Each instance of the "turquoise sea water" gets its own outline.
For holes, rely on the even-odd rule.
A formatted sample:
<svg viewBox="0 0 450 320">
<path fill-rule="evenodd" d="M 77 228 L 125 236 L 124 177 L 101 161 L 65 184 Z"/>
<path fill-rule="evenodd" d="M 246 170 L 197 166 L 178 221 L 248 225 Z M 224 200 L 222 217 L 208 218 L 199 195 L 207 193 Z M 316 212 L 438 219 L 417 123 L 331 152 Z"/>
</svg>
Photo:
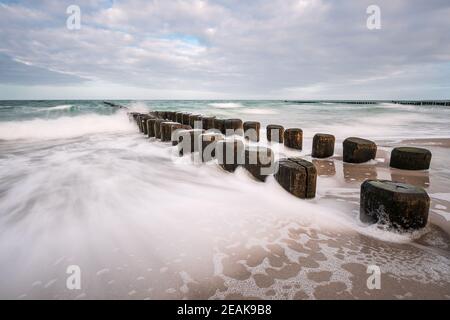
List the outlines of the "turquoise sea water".
<svg viewBox="0 0 450 320">
<path fill-rule="evenodd" d="M 232 269 L 226 260 L 233 248 L 283 251 L 289 263 L 306 258 L 292 250 L 291 242 L 319 241 L 313 246 L 322 254 L 309 257 L 320 270 L 332 273 L 333 279 L 349 289 L 354 277 L 346 271 L 345 263 L 381 265 L 402 284 L 417 281 L 434 288 L 439 297 L 450 296 L 450 242 L 448 237 L 450 216 L 450 148 L 444 138 L 450 138 L 450 107 L 407 106 L 382 103 L 371 105 L 354 105 L 338 103 L 302 104 L 278 101 L 111 101 L 126 106 L 130 111 L 175 110 L 260 121 L 263 127 L 270 123 L 302 128 L 304 132 L 304 150 L 296 151 L 262 140 L 281 156 L 301 156 L 315 163 L 319 173 L 316 199 L 307 201 L 300 200 L 286 193 L 273 179 L 260 183 L 252 179 L 243 168 L 230 175 L 213 163 L 198 165 L 189 156 L 175 158 L 170 145 L 144 137 L 128 119 L 125 109 L 112 108 L 99 101 L 0 101 L 0 271 L 0 298 L 138 298 L 193 297 L 193 286 L 219 279 L 227 288 L 198 296 L 221 298 L 237 292 L 252 296 L 287 298 L 294 298 L 293 282 L 303 285 L 307 296 L 313 297 L 317 284 L 301 272 L 275 282 L 267 288 L 259 286 L 253 275 L 271 273 L 268 259 L 255 266 L 254 261 L 242 262 L 254 253 L 244 254 Z M 429 227 L 419 233 L 401 234 L 360 223 L 358 217 L 360 184 L 367 178 L 407 181 L 425 188 L 432 199 Z M 431 170 L 425 172 L 406 172 L 388 168 L 389 152 L 397 145 L 413 145 L 429 148 L 433 153 Z M 351 135 L 375 140 L 380 148 L 376 160 L 362 165 L 349 165 L 342 162 L 342 140 Z M 335 134 L 337 140 L 335 157 L 324 160 L 311 159 L 311 139 L 318 132 Z M 65 287 L 67 265 L 79 265 L 89 281 L 81 292 L 68 292 Z M 348 238 L 352 248 L 343 261 L 335 251 L 336 243 Z M 298 227 L 303 232 L 297 240 L 293 233 Z M 276 294 L 265 296 L 267 289 L 272 289 Z M 413 296 L 420 296 L 421 290 L 413 291 Z"/>
<path fill-rule="evenodd" d="M 325 103 L 303 104 L 279 101 L 114 101 L 135 110 L 143 110 L 151 109 L 187 111 L 222 117 L 239 117 L 245 120 L 258 120 L 263 124 L 278 123 L 288 127 L 299 127 L 303 129 L 306 136 L 311 136 L 316 132 L 328 132 L 336 135 L 338 139 L 356 135 L 363 135 L 369 138 L 417 138 L 450 137 L 450 107 L 438 106 L 421 106 L 399 105 L 384 103 L 365 105 L 356 105 L 332 103 Z M 101 101 L 0 101 L 0 122 L 24 121 L 38 119 L 52 119 L 92 115 L 113 115 L 117 110 L 106 105 Z"/>
</svg>

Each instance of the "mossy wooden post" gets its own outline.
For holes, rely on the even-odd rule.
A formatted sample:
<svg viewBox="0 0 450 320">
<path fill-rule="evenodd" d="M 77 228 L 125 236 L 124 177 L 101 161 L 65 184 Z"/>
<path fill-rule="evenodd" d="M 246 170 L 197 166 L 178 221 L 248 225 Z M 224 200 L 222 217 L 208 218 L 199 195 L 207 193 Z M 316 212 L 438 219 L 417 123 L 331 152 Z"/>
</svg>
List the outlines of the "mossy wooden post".
<svg viewBox="0 0 450 320">
<path fill-rule="evenodd" d="M 317 158 L 327 158 L 333 156 L 334 152 L 335 144 L 335 137 L 332 135 L 319 133 L 314 136 L 313 141 L 312 153 L 312 157 Z"/>
<path fill-rule="evenodd" d="M 254 121 L 245 121 L 243 125 L 244 133 L 244 137 L 250 141 L 255 142 L 259 142 L 260 140 L 260 130 L 261 126 L 260 122 Z"/>
<path fill-rule="evenodd" d="M 244 166 L 249 173 L 256 179 L 260 181 L 264 182 L 269 175 L 275 174 L 275 156 L 273 152 L 270 148 L 259 146 L 247 146 L 245 149 L 245 162 Z"/>
<path fill-rule="evenodd" d="M 245 163 L 244 144 L 242 141 L 234 139 L 227 139 L 225 140 L 217 141 L 215 154 L 218 161 L 220 167 L 229 172 L 233 172 L 241 165 Z"/>
<path fill-rule="evenodd" d="M 285 159 L 279 160 L 277 173 L 275 174 L 275 178 L 284 189 L 296 197 L 303 199 L 310 199 L 315 197 L 317 178 L 317 172 L 315 167 L 311 162 L 298 158 L 289 158 Z"/>
<path fill-rule="evenodd" d="M 432 156 L 431 152 L 427 149 L 410 147 L 399 147 L 393 149 L 391 153 L 390 166 L 394 168 L 408 170 L 427 170 L 429 169 Z"/>
<path fill-rule="evenodd" d="M 284 145 L 289 148 L 300 150 L 302 150 L 303 142 L 303 133 L 302 129 L 296 128 L 289 128 L 291 129 L 286 129 L 284 133 Z"/>
<path fill-rule="evenodd" d="M 199 151 L 201 151 L 201 158 L 202 162 L 207 162 L 213 160 L 215 157 L 215 152 L 216 146 L 218 141 L 224 140 L 224 136 L 220 133 L 204 133 L 199 136 L 200 145 L 201 147 Z"/>
<path fill-rule="evenodd" d="M 227 136 L 238 135 L 243 135 L 243 123 L 241 119 L 226 119 L 225 122 L 225 133 Z"/>
<path fill-rule="evenodd" d="M 270 142 L 283 143 L 284 139 L 284 127 L 280 125 L 275 125 L 271 124 L 267 126 L 267 140 Z"/>
<path fill-rule="evenodd" d="M 355 137 L 351 137 L 344 140 L 343 145 L 343 161 L 349 163 L 363 163 L 371 160 L 376 158 L 377 149 L 377 145 L 372 141 Z"/>
<path fill-rule="evenodd" d="M 384 180 L 366 180 L 361 186 L 360 211 L 360 220 L 367 223 L 377 223 L 385 224 L 395 229 L 408 230 L 415 230 L 425 227 L 427 223 L 430 203 L 430 198 L 424 189 L 412 185 Z"/>
</svg>

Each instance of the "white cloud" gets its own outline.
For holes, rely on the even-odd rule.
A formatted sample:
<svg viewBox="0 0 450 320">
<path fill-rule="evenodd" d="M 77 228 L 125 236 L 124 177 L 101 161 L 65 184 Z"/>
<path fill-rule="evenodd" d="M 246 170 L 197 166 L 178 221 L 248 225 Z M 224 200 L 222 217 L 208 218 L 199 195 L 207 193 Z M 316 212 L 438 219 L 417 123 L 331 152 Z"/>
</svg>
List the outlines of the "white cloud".
<svg viewBox="0 0 450 320">
<path fill-rule="evenodd" d="M 65 29 L 66 8 L 72 1 L 45 0 L 41 2 L 23 1 L 0 5 L 0 25 L 2 32 L 0 51 L 12 58 L 50 71 L 93 81 L 79 88 L 91 85 L 103 92 L 98 86 L 109 84 L 127 89 L 130 94 L 149 94 L 148 98 L 174 92 L 182 96 L 185 91 L 190 98 L 197 92 L 199 98 L 214 95 L 241 98 L 322 98 L 367 96 L 367 98 L 393 98 L 399 94 L 445 95 L 444 91 L 434 89 L 448 87 L 450 80 L 442 77 L 442 70 L 449 70 L 450 45 L 449 22 L 450 4 L 446 1 L 437 0 L 424 3 L 418 0 L 378 1 L 382 14 L 382 30 L 370 31 L 365 27 L 366 9 L 370 1 L 352 1 L 338 2 L 329 0 L 219 1 L 186 0 L 164 1 L 125 0 L 112 2 L 108 1 L 77 1 L 82 10 L 82 28 L 79 32 Z M 433 87 L 422 84 L 421 76 L 427 78 Z"/>
</svg>

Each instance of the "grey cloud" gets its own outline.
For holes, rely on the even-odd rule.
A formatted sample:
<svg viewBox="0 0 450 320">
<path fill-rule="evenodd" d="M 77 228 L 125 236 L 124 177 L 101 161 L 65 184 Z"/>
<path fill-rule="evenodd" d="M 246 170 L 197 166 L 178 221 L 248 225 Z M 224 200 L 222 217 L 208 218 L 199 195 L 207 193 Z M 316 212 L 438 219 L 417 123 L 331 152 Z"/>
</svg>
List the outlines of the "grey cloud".
<svg viewBox="0 0 450 320">
<path fill-rule="evenodd" d="M 41 3 L 26 1 L 14 6 L 14 10 L 24 12 L 24 16 L 10 23 L 0 22 L 3 39 L 0 50 L 11 56 L 40 67 L 72 74 L 82 78 L 156 90 L 186 90 L 202 92 L 218 92 L 237 97 L 286 98 L 326 98 L 341 97 L 394 98 L 399 95 L 443 95 L 450 82 L 442 73 L 450 61 L 450 2 L 437 0 L 424 2 L 418 0 L 376 1 L 382 12 L 382 30 L 371 31 L 366 28 L 366 8 L 374 1 L 333 1 L 329 0 L 219 1 L 147 1 L 141 0 L 115 1 L 113 6 L 110 1 L 77 1 L 83 11 L 81 31 L 71 32 L 65 28 L 65 6 L 74 1 L 55 1 L 47 0 Z M 0 21 L 12 20 L 5 10 L 0 10 Z M 183 35 L 198 39 L 198 44 L 186 42 Z"/>
<path fill-rule="evenodd" d="M 52 71 L 46 69 L 25 64 L 14 60 L 4 54 L 0 54 L 0 84 L 36 85 L 46 85 L 50 84 L 55 85 L 70 85 L 79 83 L 85 80 L 79 77 Z"/>
</svg>

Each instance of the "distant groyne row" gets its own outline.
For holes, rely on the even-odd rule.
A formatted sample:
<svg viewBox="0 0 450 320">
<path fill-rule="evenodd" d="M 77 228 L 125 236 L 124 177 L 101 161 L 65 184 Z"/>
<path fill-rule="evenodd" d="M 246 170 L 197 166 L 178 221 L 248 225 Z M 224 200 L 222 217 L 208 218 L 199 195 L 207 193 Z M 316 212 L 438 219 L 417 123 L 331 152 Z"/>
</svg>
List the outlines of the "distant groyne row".
<svg viewBox="0 0 450 320">
<path fill-rule="evenodd" d="M 283 100 L 288 103 L 305 104 L 330 103 L 341 104 L 358 104 L 362 105 L 373 104 L 387 103 L 405 105 L 409 105 L 432 106 L 450 106 L 450 100 Z"/>
<path fill-rule="evenodd" d="M 255 121 L 244 122 L 240 119 L 225 119 L 186 112 L 168 111 L 151 111 L 147 113 L 128 112 L 130 119 L 135 121 L 140 131 L 147 136 L 176 147 L 180 156 L 190 153 L 199 153 L 202 162 L 216 161 L 219 166 L 229 172 L 233 172 L 241 165 L 255 178 L 263 183 L 270 174 L 288 192 L 301 199 L 311 199 L 315 197 L 317 184 L 317 171 L 313 163 L 299 157 L 293 157 L 275 160 L 272 148 L 259 145 L 261 124 Z M 367 180 L 361 185 L 360 206 L 360 219 L 368 223 L 383 223 L 399 230 L 422 229 L 427 223 L 430 202 L 430 198 L 424 189 L 412 185 L 386 180 Z M 422 148 L 400 147 L 393 150 L 391 154 L 390 167 L 406 170 L 429 170 L 432 155 L 430 151 Z M 357 137 L 349 137 L 343 141 L 343 162 L 356 164 L 368 162 L 376 158 L 377 146 L 375 142 Z M 266 127 L 267 140 L 272 144 L 283 143 L 288 149 L 303 150 L 303 132 L 301 128 L 285 128 L 281 125 L 271 124 Z M 331 134 L 317 133 L 313 138 L 312 158 L 327 158 L 334 155 L 335 137 Z"/>
</svg>

